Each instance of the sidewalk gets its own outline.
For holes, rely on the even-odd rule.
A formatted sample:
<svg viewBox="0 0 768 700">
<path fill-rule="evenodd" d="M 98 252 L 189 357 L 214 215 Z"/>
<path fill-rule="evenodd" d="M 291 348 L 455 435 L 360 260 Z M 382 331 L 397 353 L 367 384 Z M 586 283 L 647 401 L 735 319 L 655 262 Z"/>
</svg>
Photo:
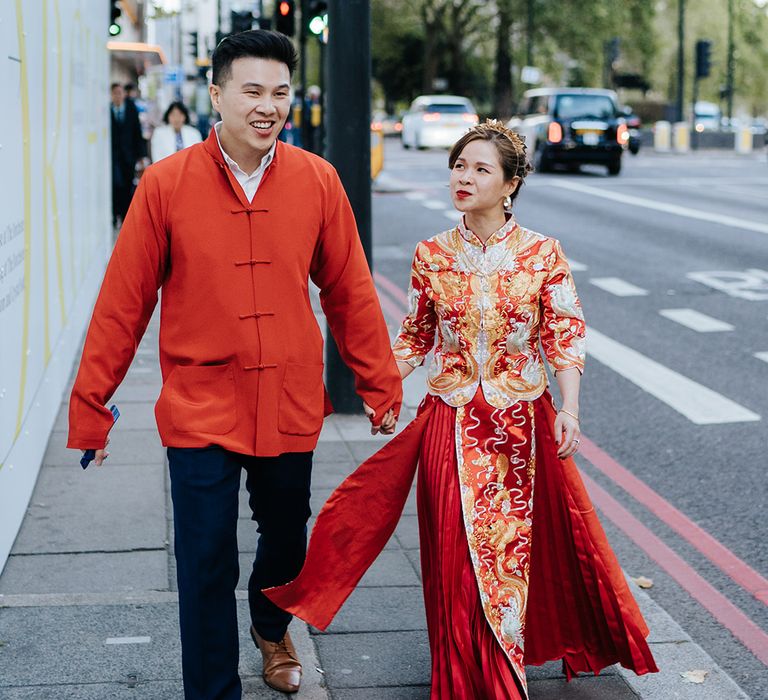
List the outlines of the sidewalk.
<svg viewBox="0 0 768 700">
<path fill-rule="evenodd" d="M 112 435 L 108 465 L 82 472 L 74 452 L 65 449 L 67 408 L 63 402 L 27 515 L 0 581 L 0 700 L 171 700 L 182 697 L 171 508 L 165 454 L 155 430 L 153 406 L 160 387 L 157 347 L 158 323 L 154 318 L 126 380 L 114 398 L 123 415 Z M 412 493 L 396 533 L 326 633 L 320 633 L 295 620 L 291 631 L 304 665 L 304 682 L 297 698 L 347 700 L 412 700 L 429 698 L 429 652 L 421 591 L 415 497 Z M 639 678 L 613 667 L 597 678 L 583 677 L 566 685 L 557 662 L 529 670 L 531 700 L 628 700 L 640 697 L 649 700 L 735 700 L 747 698 L 678 625 L 639 589 L 637 596 L 651 629 L 651 644 L 662 673 Z M 335 486 L 363 460 L 381 446 L 386 438 L 371 436 L 364 417 L 331 416 L 327 421 L 314 460 L 312 508 L 316 514 Z M 257 536 L 242 488 L 239 527 L 242 578 L 237 593 L 241 633 L 240 671 L 248 700 L 287 697 L 266 687 L 260 677 L 261 663 L 248 634 L 246 584 Z M 423 384 L 418 374 L 407 382 L 405 419 L 413 415 Z M 693 669 L 710 671 L 703 685 L 685 684 L 679 673 Z"/>
</svg>

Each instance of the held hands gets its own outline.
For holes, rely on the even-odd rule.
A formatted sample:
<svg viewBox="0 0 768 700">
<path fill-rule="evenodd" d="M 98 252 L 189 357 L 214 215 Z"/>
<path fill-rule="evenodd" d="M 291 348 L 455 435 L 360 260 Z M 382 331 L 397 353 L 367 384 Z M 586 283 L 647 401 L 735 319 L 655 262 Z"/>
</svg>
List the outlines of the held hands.
<svg viewBox="0 0 768 700">
<path fill-rule="evenodd" d="M 578 451 L 581 432 L 578 418 L 569 412 L 562 410 L 557 413 L 554 425 L 554 433 L 555 441 L 558 446 L 558 457 L 562 460 L 572 456 Z"/>
<path fill-rule="evenodd" d="M 379 423 L 375 423 L 375 412 L 367 403 L 363 402 L 363 408 L 366 416 L 372 421 L 371 430 L 371 434 L 375 435 L 380 432 L 385 435 L 389 435 L 394 433 L 397 421 L 393 409 L 389 409 L 384 415 L 382 419 Z"/>
<path fill-rule="evenodd" d="M 99 449 L 95 451 L 95 456 L 93 462 L 96 466 L 102 466 L 104 462 L 109 456 L 109 454 L 106 450 L 109 443 L 109 438 L 107 438 L 105 445 L 103 449 Z M 85 454 L 85 450 L 82 450 L 83 454 Z"/>
</svg>

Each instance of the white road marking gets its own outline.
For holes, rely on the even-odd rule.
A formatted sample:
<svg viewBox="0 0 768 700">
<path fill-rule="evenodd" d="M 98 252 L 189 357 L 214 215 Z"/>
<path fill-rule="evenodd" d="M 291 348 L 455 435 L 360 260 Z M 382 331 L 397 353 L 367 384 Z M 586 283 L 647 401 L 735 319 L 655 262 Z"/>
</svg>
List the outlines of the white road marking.
<svg viewBox="0 0 768 700">
<path fill-rule="evenodd" d="M 137 644 L 143 644 L 151 642 L 151 637 L 146 636 L 144 637 L 112 637 L 106 639 L 105 644 L 110 645 Z"/>
<path fill-rule="evenodd" d="M 415 191 L 405 193 L 405 198 L 414 201 L 418 201 L 426 199 L 427 195 L 423 192 Z"/>
<path fill-rule="evenodd" d="M 571 271 L 586 271 L 588 268 L 588 266 L 571 258 L 568 258 L 568 263 Z"/>
<path fill-rule="evenodd" d="M 593 285 L 611 294 L 622 297 L 637 296 L 644 296 L 648 294 L 648 291 L 616 277 L 608 277 L 604 278 L 592 278 L 588 281 Z"/>
<path fill-rule="evenodd" d="M 764 351 L 760 352 L 754 353 L 754 356 L 759 359 L 767 363 L 768 363 L 768 351 Z"/>
<path fill-rule="evenodd" d="M 680 324 L 690 329 L 701 333 L 730 331 L 734 330 L 734 326 L 718 319 L 714 318 L 690 308 L 678 308 L 674 309 L 663 309 L 658 311 L 660 315 L 670 320 Z"/>
<path fill-rule="evenodd" d="M 445 209 L 443 212 L 444 216 L 449 219 L 455 223 L 457 223 L 461 217 L 461 213 L 454 209 Z"/>
<path fill-rule="evenodd" d="M 768 224 L 723 215 L 711 212 L 707 212 L 682 206 L 596 188 L 578 183 L 565 180 L 552 178 L 550 183 L 552 186 L 583 193 L 618 202 L 712 223 L 720 224 L 730 228 L 738 228 L 768 235 Z"/>
<path fill-rule="evenodd" d="M 688 278 L 723 292 L 731 296 L 752 301 L 763 301 L 768 300 L 768 271 L 759 269 L 749 269 L 742 271 L 707 271 L 693 272 L 686 274 Z"/>
<path fill-rule="evenodd" d="M 759 415 L 628 347 L 621 344 L 590 327 L 587 332 L 587 348 L 589 355 L 654 397 L 660 400 L 696 424 L 703 425 L 757 421 L 761 419 Z"/>
<path fill-rule="evenodd" d="M 445 203 L 441 201 L 432 199 L 428 199 L 421 202 L 424 207 L 434 210 L 440 210 L 445 209 Z"/>
</svg>

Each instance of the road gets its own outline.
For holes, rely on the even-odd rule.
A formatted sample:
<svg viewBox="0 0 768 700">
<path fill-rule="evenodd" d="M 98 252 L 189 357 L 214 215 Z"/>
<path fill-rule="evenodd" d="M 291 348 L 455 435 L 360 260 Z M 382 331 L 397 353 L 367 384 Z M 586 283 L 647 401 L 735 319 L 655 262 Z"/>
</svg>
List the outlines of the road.
<svg viewBox="0 0 768 700">
<path fill-rule="evenodd" d="M 768 172 L 765 153 L 738 157 L 727 151 L 665 156 L 644 150 L 638 157 L 626 157 L 622 176 L 608 178 L 602 169 L 529 176 L 514 208 L 522 225 L 559 239 L 572 267 L 589 326 L 588 359 L 581 399 L 582 428 L 588 439 L 579 459 L 618 557 L 628 574 L 653 579 L 649 592 L 752 698 L 768 698 L 768 528 L 766 524 L 768 453 Z M 394 331 L 398 323 L 415 243 L 450 227 L 458 219 L 449 202 L 446 151 L 407 152 L 391 139 L 386 143 L 385 168 L 373 206 L 374 261 L 385 310 Z"/>
</svg>

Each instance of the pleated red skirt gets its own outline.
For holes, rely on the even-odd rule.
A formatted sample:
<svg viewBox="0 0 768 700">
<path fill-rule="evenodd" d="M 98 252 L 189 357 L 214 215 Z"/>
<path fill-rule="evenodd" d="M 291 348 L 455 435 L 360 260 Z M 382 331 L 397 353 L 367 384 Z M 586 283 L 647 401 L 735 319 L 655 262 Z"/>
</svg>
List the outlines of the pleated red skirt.
<svg viewBox="0 0 768 700">
<path fill-rule="evenodd" d="M 488 623 L 481 603 L 477 580 L 470 557 L 462 511 L 455 440 L 455 409 L 439 400 L 425 429 L 418 467 L 417 495 L 422 579 L 432 661 L 431 700 L 519 700 L 527 696 L 519 690 L 516 675 Z"/>
</svg>

